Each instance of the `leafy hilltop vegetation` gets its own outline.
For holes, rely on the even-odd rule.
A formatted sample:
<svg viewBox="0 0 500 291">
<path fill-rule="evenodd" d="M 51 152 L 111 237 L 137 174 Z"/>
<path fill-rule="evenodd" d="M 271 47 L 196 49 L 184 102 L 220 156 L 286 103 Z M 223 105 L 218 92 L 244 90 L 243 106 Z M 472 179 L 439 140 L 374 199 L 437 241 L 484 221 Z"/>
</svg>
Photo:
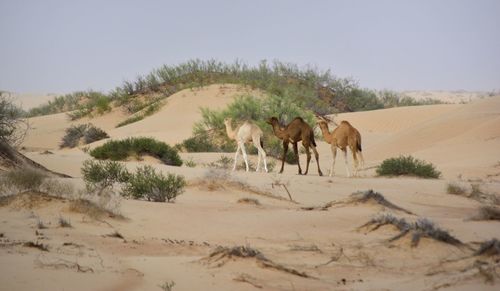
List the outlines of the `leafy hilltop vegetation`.
<svg viewBox="0 0 500 291">
<path fill-rule="evenodd" d="M 100 114 L 108 111 L 114 106 L 120 107 L 127 113 L 143 117 L 152 112 L 158 105 L 158 101 L 184 89 L 204 86 L 219 83 L 226 83 L 239 84 L 261 90 L 275 96 L 299 100 L 306 108 L 319 113 L 326 113 L 370 110 L 398 106 L 404 106 L 436 103 L 438 101 L 428 100 L 421 102 L 394 92 L 386 91 L 377 92 L 372 90 L 362 89 L 353 79 L 336 77 L 329 71 L 322 72 L 311 67 L 301 68 L 297 65 L 277 61 L 270 63 L 263 61 L 257 66 L 250 66 L 238 61 L 231 64 L 227 64 L 214 60 L 205 61 L 196 59 L 172 66 L 166 65 L 154 70 L 146 75 L 137 77 L 136 81 L 127 81 L 107 94 L 93 91 L 77 92 L 58 97 L 46 104 L 29 110 L 28 116 L 36 116 L 71 111 L 69 115 L 72 119 L 77 119 L 87 115 Z M 132 121 L 140 120 L 140 117 L 135 117 Z"/>
</svg>

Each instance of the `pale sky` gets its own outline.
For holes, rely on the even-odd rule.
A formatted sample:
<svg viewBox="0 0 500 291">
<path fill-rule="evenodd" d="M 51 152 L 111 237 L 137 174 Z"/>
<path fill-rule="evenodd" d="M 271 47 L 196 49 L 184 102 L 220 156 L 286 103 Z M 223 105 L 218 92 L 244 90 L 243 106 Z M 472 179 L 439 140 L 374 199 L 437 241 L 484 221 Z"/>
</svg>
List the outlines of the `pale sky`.
<svg viewBox="0 0 500 291">
<path fill-rule="evenodd" d="M 160 1 L 76 1 L 0 0 L 0 89 L 15 92 L 62 93 L 90 89 L 107 92 L 127 80 L 131 80 L 164 64 L 177 64 L 194 58 L 207 59 L 212 58 L 229 63 L 239 59 L 253 66 L 263 59 L 290 62 L 302 66 L 311 65 L 323 70 L 330 69 L 336 76 L 356 78 L 362 87 L 377 89 L 410 90 L 487 90 L 500 89 L 500 1 L 490 0 L 352 1 L 274 1 L 270 0 Z"/>
</svg>

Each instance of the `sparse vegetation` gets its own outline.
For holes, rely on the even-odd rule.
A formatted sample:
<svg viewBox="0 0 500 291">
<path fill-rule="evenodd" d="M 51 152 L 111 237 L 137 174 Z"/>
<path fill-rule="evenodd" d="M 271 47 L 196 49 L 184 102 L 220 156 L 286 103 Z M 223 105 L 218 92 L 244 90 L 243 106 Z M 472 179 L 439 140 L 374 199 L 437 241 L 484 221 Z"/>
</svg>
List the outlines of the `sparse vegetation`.
<svg viewBox="0 0 500 291">
<path fill-rule="evenodd" d="M 470 218 L 472 219 L 470 220 L 500 220 L 500 208 L 493 206 L 488 206 L 490 205 L 486 206 L 482 206 L 478 209 L 478 213 Z"/>
<path fill-rule="evenodd" d="M 90 218 L 98 220 L 102 217 L 106 217 L 122 219 L 124 218 L 118 211 L 117 207 L 111 207 L 109 204 L 110 201 L 106 199 L 101 199 L 97 202 L 92 201 L 87 198 L 87 199 L 82 198 L 78 198 L 70 201 L 69 210 L 78 213 L 84 214 L 90 217 Z"/>
<path fill-rule="evenodd" d="M 149 155 L 159 159 L 164 163 L 168 165 L 178 166 L 182 166 L 182 161 L 178 154 L 177 150 L 164 143 L 151 138 L 129 138 L 122 140 L 112 140 L 105 143 L 104 145 L 97 147 L 90 151 L 90 155 L 98 159 L 110 159 L 115 161 L 119 160 L 123 160 L 130 156 Z"/>
<path fill-rule="evenodd" d="M 421 160 L 415 158 L 411 156 L 401 156 L 397 158 L 392 158 L 384 160 L 381 165 L 378 166 L 376 170 L 377 174 L 381 176 L 397 176 L 404 175 L 415 176 L 425 178 L 434 178 L 436 179 L 440 177 L 441 173 L 435 169 L 434 165 Z"/>
<path fill-rule="evenodd" d="M 482 243 L 481 244 L 479 248 L 475 253 L 475 255 L 490 256 L 496 256 L 500 255 L 500 242 L 498 239 L 494 238 L 494 239 L 489 240 Z"/>
<path fill-rule="evenodd" d="M 14 193 L 26 192 L 31 191 L 36 192 L 40 192 L 41 187 L 48 175 L 40 170 L 29 167 L 25 167 L 11 170 L 0 176 L 0 185 L 3 185 L 3 188 L 7 189 L 11 189 Z"/>
<path fill-rule="evenodd" d="M 158 287 L 164 291 L 172 291 L 174 286 L 175 286 L 175 282 L 173 281 L 167 282 L 167 281 L 162 284 L 158 286 Z"/>
<path fill-rule="evenodd" d="M 60 146 L 62 148 L 67 147 L 72 148 L 78 146 L 82 140 L 84 144 L 88 144 L 105 138 L 109 138 L 109 135 L 104 131 L 96 127 L 89 123 L 90 124 L 83 124 L 75 125 L 71 126 L 65 130 L 65 135 L 62 139 Z"/>
<path fill-rule="evenodd" d="M 137 168 L 135 173 L 130 175 L 124 186 L 123 193 L 126 197 L 131 197 L 135 199 L 144 199 L 155 202 L 173 202 L 177 196 L 181 194 L 186 184 L 184 177 L 172 174 L 165 176 L 160 172 L 156 172 L 154 168 L 148 165 Z"/>
<path fill-rule="evenodd" d="M 395 241 L 407 235 L 411 235 L 411 247 L 417 247 L 422 237 L 426 237 L 449 244 L 457 246 L 462 246 L 463 244 L 461 241 L 451 235 L 446 231 L 438 227 L 430 220 L 426 218 L 419 218 L 415 223 L 409 223 L 403 218 L 398 218 L 390 214 L 383 214 L 373 218 L 367 223 L 361 226 L 360 228 L 371 226 L 374 226 L 368 231 L 370 232 L 375 230 L 384 225 L 394 225 L 400 232 L 399 234 L 389 239 L 390 242 Z"/>
<path fill-rule="evenodd" d="M 370 189 L 366 191 L 360 191 L 353 193 L 346 199 L 339 201 L 333 201 L 326 203 L 322 206 L 304 207 L 300 208 L 303 210 L 325 210 L 336 205 L 354 204 L 363 203 L 371 203 L 379 205 L 385 208 L 401 211 L 408 214 L 415 214 L 410 211 L 396 205 L 389 201 L 380 193 L 374 191 Z M 385 216 L 377 218 L 382 221 L 394 220 L 393 219 L 392 215 L 385 215 Z"/>
<path fill-rule="evenodd" d="M 248 204 L 257 205 L 257 206 L 262 204 L 256 199 L 252 198 L 242 198 L 238 200 L 237 203 L 244 204 Z"/>
<path fill-rule="evenodd" d="M 192 168 L 196 167 L 197 163 L 196 165 L 196 162 L 191 158 L 189 159 L 185 161 L 184 160 L 184 165 L 186 165 L 188 167 Z"/>
<path fill-rule="evenodd" d="M 213 262 L 217 263 L 217 266 L 222 266 L 228 259 L 237 258 L 255 258 L 259 266 L 263 268 L 269 268 L 284 272 L 298 276 L 306 278 L 312 278 L 307 273 L 303 272 L 290 268 L 286 267 L 271 260 L 264 256 L 259 250 L 252 248 L 248 246 L 243 246 L 227 247 L 219 246 L 210 253 L 208 257 L 201 259 L 209 263 Z"/>
<path fill-rule="evenodd" d="M 60 227 L 66 228 L 70 228 L 72 227 L 71 223 L 69 219 L 65 218 L 62 216 L 60 216 L 58 220 L 58 223 Z"/>
<path fill-rule="evenodd" d="M 462 195 L 466 193 L 467 191 L 468 190 L 464 187 L 456 183 L 449 183 L 447 186 L 447 193 L 449 194 Z"/>
</svg>

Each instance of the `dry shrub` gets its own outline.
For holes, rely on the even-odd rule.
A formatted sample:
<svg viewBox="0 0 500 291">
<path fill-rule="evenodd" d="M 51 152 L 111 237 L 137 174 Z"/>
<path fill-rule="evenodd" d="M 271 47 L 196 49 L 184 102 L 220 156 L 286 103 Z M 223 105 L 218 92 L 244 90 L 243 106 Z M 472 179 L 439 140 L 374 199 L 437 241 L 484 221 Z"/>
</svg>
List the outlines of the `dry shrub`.
<svg viewBox="0 0 500 291">
<path fill-rule="evenodd" d="M 495 256 L 500 255 L 500 241 L 495 238 L 490 240 L 489 240 L 482 243 L 481 244 L 479 248 L 475 253 L 475 255 L 490 256 Z"/>
<path fill-rule="evenodd" d="M 467 189 L 464 187 L 456 183 L 449 183 L 447 186 L 447 192 L 448 194 L 463 195 L 467 192 Z"/>
<path fill-rule="evenodd" d="M 280 264 L 278 264 L 265 257 L 260 251 L 247 246 L 243 246 L 227 247 L 219 246 L 209 254 L 209 256 L 202 259 L 203 260 L 218 267 L 223 266 L 229 259 L 236 258 L 255 258 L 259 266 L 265 268 L 270 268 L 298 276 L 308 278 L 313 278 L 313 277 L 304 272 L 298 271 L 294 269 L 286 267 Z"/>
<path fill-rule="evenodd" d="M 74 212 L 84 214 L 94 219 L 100 219 L 104 217 L 123 219 L 124 217 L 117 211 L 116 207 L 110 207 L 111 203 L 108 201 L 106 202 L 107 199 L 99 199 L 97 203 L 93 201 L 87 199 L 80 198 L 70 201 L 69 209 Z"/>
<path fill-rule="evenodd" d="M 242 198 L 238 200 L 237 203 L 244 204 L 261 205 L 261 204 L 257 199 L 251 198 Z"/>
<path fill-rule="evenodd" d="M 60 216 L 58 220 L 58 223 L 60 227 L 67 228 L 71 228 L 72 226 L 70 220 L 61 216 Z"/>
<path fill-rule="evenodd" d="M 401 232 L 388 240 L 391 241 L 395 241 L 407 235 L 407 234 L 411 235 L 411 247 L 417 247 L 422 237 L 426 237 L 449 244 L 457 246 L 462 246 L 463 244 L 461 241 L 451 235 L 446 231 L 438 227 L 430 220 L 426 218 L 421 218 L 413 223 L 409 223 L 403 218 L 398 218 L 390 214 L 384 214 L 373 218 L 367 223 L 361 226 L 360 228 L 364 227 L 373 226 L 369 231 L 370 232 L 375 230 L 384 225 L 393 225 Z"/>
<path fill-rule="evenodd" d="M 493 206 L 483 206 L 479 208 L 478 213 L 470 218 L 472 220 L 500 220 L 500 208 Z"/>
<path fill-rule="evenodd" d="M 375 192 L 371 189 L 366 191 L 361 191 L 353 193 L 346 199 L 339 201 L 333 201 L 326 203 L 322 206 L 302 207 L 301 210 L 325 210 L 336 205 L 354 204 L 355 205 L 361 203 L 371 203 L 379 205 L 383 207 L 404 212 L 405 213 L 413 215 L 411 211 L 407 210 L 396 205 L 387 200 L 381 193 Z"/>
</svg>

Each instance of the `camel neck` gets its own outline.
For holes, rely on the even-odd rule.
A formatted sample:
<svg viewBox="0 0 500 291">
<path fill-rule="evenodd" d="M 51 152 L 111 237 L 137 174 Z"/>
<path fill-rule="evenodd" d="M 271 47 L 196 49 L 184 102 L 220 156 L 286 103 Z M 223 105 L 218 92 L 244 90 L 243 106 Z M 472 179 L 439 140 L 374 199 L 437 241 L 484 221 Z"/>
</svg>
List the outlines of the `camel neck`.
<svg viewBox="0 0 500 291">
<path fill-rule="evenodd" d="M 236 135 L 235 131 L 233 129 L 231 124 L 229 123 L 225 123 L 226 131 L 227 134 L 230 139 L 235 139 Z"/>
<path fill-rule="evenodd" d="M 275 123 L 273 123 L 272 126 L 274 134 L 279 138 L 282 138 L 283 136 L 283 131 L 280 127 L 279 124 Z"/>
<path fill-rule="evenodd" d="M 327 124 L 324 123 L 320 123 L 319 125 L 321 130 L 323 134 L 323 136 L 325 139 L 326 140 L 330 140 L 330 138 L 331 138 L 333 134 L 331 133 L 330 132 Z"/>
</svg>

